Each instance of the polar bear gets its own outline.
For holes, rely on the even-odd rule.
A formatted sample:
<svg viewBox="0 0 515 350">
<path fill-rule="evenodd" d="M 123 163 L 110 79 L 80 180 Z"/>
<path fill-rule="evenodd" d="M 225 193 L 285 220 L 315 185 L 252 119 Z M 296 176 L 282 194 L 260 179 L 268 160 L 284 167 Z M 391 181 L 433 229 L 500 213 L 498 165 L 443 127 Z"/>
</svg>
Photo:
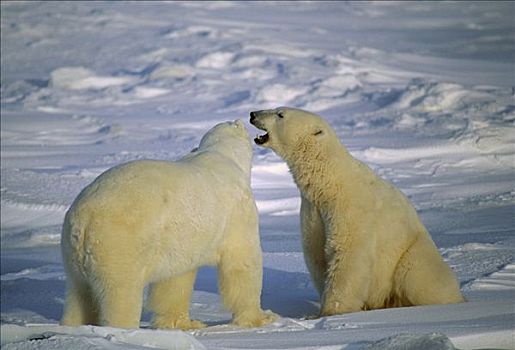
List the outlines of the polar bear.
<svg viewBox="0 0 515 350">
<path fill-rule="evenodd" d="M 205 264 L 218 266 L 219 287 L 224 303 L 233 313 L 233 324 L 245 327 L 261 326 L 276 320 L 276 314 L 261 309 L 260 300 L 262 285 L 262 258 L 258 233 L 258 215 L 250 184 L 252 148 L 245 126 L 240 120 L 218 124 L 203 137 L 198 148 L 190 154 L 175 162 L 148 160 L 134 161 L 112 168 L 102 174 L 81 192 L 66 214 L 63 227 L 61 244 L 63 260 L 67 277 L 67 291 L 62 325 L 92 324 L 125 328 L 139 328 L 144 287 L 152 282 L 148 304 L 154 313 L 153 327 L 192 329 L 206 326 L 199 321 L 189 320 L 189 304 L 197 269 Z"/>
<path fill-rule="evenodd" d="M 250 123 L 267 133 L 256 138 L 255 142 L 259 145 L 270 148 L 285 160 L 301 193 L 301 225 L 303 249 L 306 263 L 315 286 L 321 297 L 321 316 L 331 315 L 371 309 L 430 304 L 458 303 L 464 301 L 454 274 L 444 262 L 430 236 L 419 219 L 415 210 L 408 200 L 399 190 L 373 173 L 369 167 L 352 157 L 339 140 L 333 129 L 319 116 L 303 110 L 282 107 L 275 109 L 250 112 Z"/>
</svg>

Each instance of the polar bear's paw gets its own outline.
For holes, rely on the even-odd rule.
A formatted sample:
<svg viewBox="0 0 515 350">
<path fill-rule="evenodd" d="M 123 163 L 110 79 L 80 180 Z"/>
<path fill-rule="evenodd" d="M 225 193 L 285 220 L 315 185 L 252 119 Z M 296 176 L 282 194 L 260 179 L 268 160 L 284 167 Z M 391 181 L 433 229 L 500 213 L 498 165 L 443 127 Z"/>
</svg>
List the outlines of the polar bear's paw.
<svg viewBox="0 0 515 350">
<path fill-rule="evenodd" d="M 276 314 L 269 310 L 260 310 L 259 312 L 249 313 L 245 313 L 235 316 L 232 323 L 238 326 L 247 328 L 260 327 L 274 322 L 280 318 L 280 316 Z"/>
<path fill-rule="evenodd" d="M 176 319 L 161 317 L 157 317 L 153 322 L 153 327 L 161 329 L 172 329 L 191 330 L 203 328 L 207 327 L 206 323 L 196 320 L 192 320 L 188 318 L 182 318 Z"/>
</svg>

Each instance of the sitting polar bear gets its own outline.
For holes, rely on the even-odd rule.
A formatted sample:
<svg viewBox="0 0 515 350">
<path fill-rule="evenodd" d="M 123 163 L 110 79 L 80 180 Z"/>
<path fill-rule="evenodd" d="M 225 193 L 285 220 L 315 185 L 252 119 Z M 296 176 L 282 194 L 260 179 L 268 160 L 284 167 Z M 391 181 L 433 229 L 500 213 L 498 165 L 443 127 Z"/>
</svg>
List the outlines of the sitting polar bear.
<svg viewBox="0 0 515 350">
<path fill-rule="evenodd" d="M 219 288 L 225 304 L 233 313 L 233 324 L 246 327 L 260 326 L 275 321 L 276 315 L 260 308 L 260 296 L 262 285 L 262 258 L 258 233 L 258 216 L 250 185 L 252 148 L 244 124 L 240 120 L 217 125 L 203 137 L 197 150 L 176 162 L 146 160 L 130 162 L 108 170 L 82 191 L 66 214 L 63 228 L 61 247 L 67 278 L 67 293 L 62 325 L 92 324 L 128 328 L 139 328 L 144 286 L 153 283 L 150 293 L 149 304 L 154 313 L 153 325 L 158 328 L 198 328 L 206 325 L 189 319 L 189 304 L 197 268 L 204 265 L 217 265 L 219 270 Z"/>
<path fill-rule="evenodd" d="M 455 303 L 463 301 L 456 278 L 451 270 L 444 262 L 430 236 L 419 219 L 415 210 L 405 196 L 394 187 L 374 174 L 370 168 L 352 157 L 340 142 L 332 128 L 319 116 L 302 110 L 287 108 L 251 112 L 251 123 L 267 133 L 254 139 L 257 144 L 272 149 L 286 161 L 301 193 L 301 222 L 303 249 L 307 266 L 315 286 L 321 297 L 321 316 L 352 312 L 362 310 L 415 305 Z"/>
</svg>

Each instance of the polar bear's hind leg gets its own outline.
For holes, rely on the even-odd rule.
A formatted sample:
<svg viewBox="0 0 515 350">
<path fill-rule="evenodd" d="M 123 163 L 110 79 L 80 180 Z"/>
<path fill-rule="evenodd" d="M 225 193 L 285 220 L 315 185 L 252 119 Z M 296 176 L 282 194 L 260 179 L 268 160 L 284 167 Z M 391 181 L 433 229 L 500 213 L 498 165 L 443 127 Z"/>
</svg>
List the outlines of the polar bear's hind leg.
<svg viewBox="0 0 515 350">
<path fill-rule="evenodd" d="M 144 283 L 137 281 L 136 274 L 122 274 L 119 279 L 115 279 L 111 278 L 108 285 L 103 285 L 95 289 L 97 293 L 95 297 L 99 302 L 100 306 L 99 319 L 100 326 L 106 326 L 122 328 L 139 328 L 143 301 L 143 297 Z"/>
<path fill-rule="evenodd" d="M 91 325 L 98 325 L 98 306 L 94 301 L 93 295 L 90 288 L 84 283 L 77 281 L 73 281 L 71 277 L 68 277 L 67 285 L 66 298 L 64 312 L 61 322 L 62 325 L 68 326 Z"/>
<path fill-rule="evenodd" d="M 442 304 L 459 303 L 464 301 L 459 289 L 457 281 L 451 269 L 446 265 L 433 242 L 427 242 L 427 238 L 421 238 L 411 246 L 402 257 L 398 265 L 395 273 L 396 297 L 396 304 L 401 304 L 402 306 L 421 305 Z"/>
<path fill-rule="evenodd" d="M 181 275 L 170 278 L 153 284 L 151 290 L 149 302 L 149 306 L 154 312 L 153 326 L 156 328 L 179 328 L 183 330 L 203 328 L 205 324 L 199 321 L 191 320 L 189 314 L 189 306 L 197 271 L 197 268 Z"/>
</svg>

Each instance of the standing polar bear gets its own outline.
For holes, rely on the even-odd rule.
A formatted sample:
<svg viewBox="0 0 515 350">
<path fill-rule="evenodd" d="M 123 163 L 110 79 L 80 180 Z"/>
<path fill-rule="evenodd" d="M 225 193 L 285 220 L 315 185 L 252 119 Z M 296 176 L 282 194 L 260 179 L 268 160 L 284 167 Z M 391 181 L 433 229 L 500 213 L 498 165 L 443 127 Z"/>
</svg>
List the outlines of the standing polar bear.
<svg viewBox="0 0 515 350">
<path fill-rule="evenodd" d="M 321 297 L 321 316 L 338 314 L 362 310 L 415 305 L 455 303 L 463 301 L 456 278 L 450 269 L 444 262 L 430 236 L 420 221 L 414 208 L 400 191 L 374 174 L 370 168 L 352 157 L 340 142 L 332 128 L 319 116 L 302 110 L 287 108 L 250 112 L 252 124 L 267 133 L 256 138 L 255 142 L 259 145 L 270 148 L 285 160 L 301 193 L 301 224 L 303 248 L 307 266 L 315 286 Z"/>
<path fill-rule="evenodd" d="M 206 326 L 200 322 L 189 319 L 189 304 L 197 268 L 204 265 L 217 265 L 219 272 L 219 287 L 225 304 L 233 313 L 233 324 L 246 327 L 260 326 L 275 321 L 277 315 L 261 309 L 260 298 L 262 283 L 262 258 L 258 233 L 258 216 L 250 185 L 252 148 L 244 125 L 240 120 L 217 125 L 203 137 L 197 150 L 176 162 L 154 161 L 147 160 L 130 162 L 108 170 L 82 191 L 66 214 L 63 228 L 61 246 L 67 278 L 67 293 L 62 325 L 92 324 L 128 328 L 139 328 L 144 286 L 153 283 L 150 293 L 149 304 L 154 313 L 153 325 L 158 328 L 173 328 L 190 329 Z"/>
</svg>

